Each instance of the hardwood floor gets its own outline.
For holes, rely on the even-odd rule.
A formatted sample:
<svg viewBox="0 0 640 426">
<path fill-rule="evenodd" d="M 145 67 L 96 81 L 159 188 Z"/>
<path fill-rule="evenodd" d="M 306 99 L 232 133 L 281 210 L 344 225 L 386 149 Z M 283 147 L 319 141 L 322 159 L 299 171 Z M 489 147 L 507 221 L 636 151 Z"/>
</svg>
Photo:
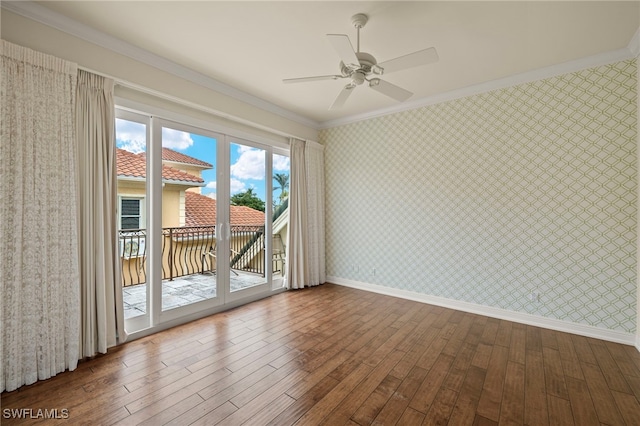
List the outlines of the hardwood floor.
<svg viewBox="0 0 640 426">
<path fill-rule="evenodd" d="M 95 359 L 81 363 L 75 371 L 62 373 L 51 379 L 2 395 L 2 424 L 46 423 L 6 418 L 11 409 L 53 410 L 69 419 L 55 421 L 61 424 L 237 425 L 241 424 L 266 425 L 395 425 L 497 425 L 640 425 L 640 353 L 632 347 L 327 284 L 319 287 L 285 293 L 122 345 Z"/>
</svg>

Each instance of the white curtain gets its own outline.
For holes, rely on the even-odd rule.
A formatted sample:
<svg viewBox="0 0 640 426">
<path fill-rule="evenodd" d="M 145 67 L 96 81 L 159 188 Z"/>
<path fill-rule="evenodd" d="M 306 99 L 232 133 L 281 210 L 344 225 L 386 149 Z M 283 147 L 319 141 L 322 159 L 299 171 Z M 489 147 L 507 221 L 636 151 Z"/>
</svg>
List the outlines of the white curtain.
<svg viewBox="0 0 640 426">
<path fill-rule="evenodd" d="M 305 146 L 305 158 L 307 189 L 306 193 L 307 199 L 307 233 L 308 241 L 307 245 L 308 249 L 307 260 L 308 270 L 307 285 L 317 285 L 326 282 L 325 261 L 325 201 L 324 164 L 324 147 L 317 143 L 310 141 L 306 141 Z"/>
<path fill-rule="evenodd" d="M 79 350 L 79 297 L 77 171 L 74 122 L 77 65 L 72 63 L 0 40 L 1 71 L 0 90 L 1 123 L 0 128 L 0 302 L 1 309 L 0 368 L 1 391 L 10 391 L 40 379 L 46 379 L 66 369 L 73 370 L 77 366 Z"/>
<path fill-rule="evenodd" d="M 80 357 L 90 357 L 100 353 L 106 353 L 108 347 L 126 339 L 118 256 L 118 243 L 116 235 L 116 210 L 117 196 L 115 130 L 114 81 L 79 69 L 76 102 L 76 128 L 79 165 L 80 221 L 80 245 L 81 326 Z"/>
<path fill-rule="evenodd" d="M 308 280 L 307 265 L 307 226 L 308 220 L 307 215 L 306 180 L 305 147 L 304 141 L 294 139 L 290 140 L 290 161 L 291 167 L 290 178 L 289 211 L 288 259 L 285 283 L 285 287 L 292 289 L 303 288 Z"/>
<path fill-rule="evenodd" d="M 324 207 L 324 171 L 323 146 L 313 142 L 290 139 L 290 149 L 291 169 L 289 203 L 289 219 L 288 264 L 285 282 L 285 288 L 296 289 L 325 283 Z"/>
</svg>

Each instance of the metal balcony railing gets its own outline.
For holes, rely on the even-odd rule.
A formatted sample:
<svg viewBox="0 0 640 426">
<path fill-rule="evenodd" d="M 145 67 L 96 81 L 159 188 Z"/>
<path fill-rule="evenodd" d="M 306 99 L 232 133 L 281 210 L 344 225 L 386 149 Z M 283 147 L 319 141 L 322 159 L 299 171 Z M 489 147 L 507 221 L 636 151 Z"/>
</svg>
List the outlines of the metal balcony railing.
<svg viewBox="0 0 640 426">
<path fill-rule="evenodd" d="M 216 228 L 212 226 L 178 227 L 162 228 L 162 278 L 170 280 L 183 276 L 207 272 L 215 272 L 217 259 L 216 250 Z M 231 225 L 229 264 L 232 270 L 245 271 L 265 275 L 264 226 L 245 226 Z M 120 252 L 123 286 L 129 286 L 147 283 L 147 233 L 146 229 L 119 230 Z M 281 260 L 280 265 L 273 265 L 274 269 L 283 267 Z"/>
</svg>

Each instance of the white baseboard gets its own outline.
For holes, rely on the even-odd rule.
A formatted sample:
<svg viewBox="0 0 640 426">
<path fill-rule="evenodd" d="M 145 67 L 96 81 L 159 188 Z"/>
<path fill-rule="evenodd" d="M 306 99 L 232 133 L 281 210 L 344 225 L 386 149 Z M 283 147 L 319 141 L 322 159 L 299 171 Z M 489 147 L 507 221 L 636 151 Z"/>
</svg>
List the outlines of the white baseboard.
<svg viewBox="0 0 640 426">
<path fill-rule="evenodd" d="M 327 276 L 327 282 L 339 285 L 386 295 L 467 312 L 529 325 L 595 338 L 633 346 L 640 351 L 640 336 L 628 333 L 554 319 L 487 306 L 404 290 L 387 287 L 369 283 L 351 280 L 333 276 Z"/>
</svg>

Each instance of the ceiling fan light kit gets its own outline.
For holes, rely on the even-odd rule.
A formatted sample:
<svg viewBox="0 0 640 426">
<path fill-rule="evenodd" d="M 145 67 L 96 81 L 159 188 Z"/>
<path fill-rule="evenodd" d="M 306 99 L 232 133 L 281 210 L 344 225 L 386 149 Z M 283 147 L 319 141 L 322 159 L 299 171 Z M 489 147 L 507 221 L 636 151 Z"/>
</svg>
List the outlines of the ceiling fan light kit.
<svg viewBox="0 0 640 426">
<path fill-rule="evenodd" d="M 328 39 L 341 60 L 339 67 L 341 74 L 285 79 L 284 83 L 294 83 L 324 80 L 334 80 L 346 78 L 351 80 L 342 90 L 329 109 L 334 109 L 342 106 L 356 87 L 367 81 L 369 87 L 400 102 L 405 101 L 411 97 L 413 93 L 384 80 L 380 80 L 379 76 L 415 67 L 437 62 L 439 58 L 436 49 L 432 47 L 401 56 L 379 64 L 373 55 L 360 51 L 360 29 L 364 27 L 368 21 L 367 15 L 360 13 L 352 16 L 351 21 L 357 32 L 357 40 L 356 49 L 354 49 L 347 35 L 341 34 L 327 34 Z"/>
</svg>

